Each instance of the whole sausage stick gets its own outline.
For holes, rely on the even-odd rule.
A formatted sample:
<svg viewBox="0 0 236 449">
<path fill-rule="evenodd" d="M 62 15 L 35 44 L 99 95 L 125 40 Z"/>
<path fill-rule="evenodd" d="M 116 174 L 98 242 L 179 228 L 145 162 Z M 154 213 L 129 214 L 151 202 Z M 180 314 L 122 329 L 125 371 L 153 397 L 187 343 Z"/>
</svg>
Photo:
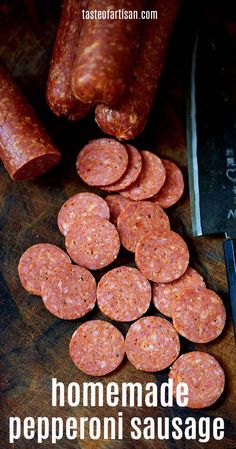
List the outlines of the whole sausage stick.
<svg viewBox="0 0 236 449">
<path fill-rule="evenodd" d="M 0 156 L 4 165 L 10 176 L 13 180 L 22 181 L 32 179 L 46 172 L 60 161 L 61 155 L 53 143 L 38 119 L 33 109 L 18 88 L 10 75 L 0 65 L 0 96 L 1 100 L 0 105 Z"/>
<path fill-rule="evenodd" d="M 49 71 L 46 96 L 47 102 L 52 111 L 58 116 L 64 115 L 70 120 L 79 120 L 90 112 L 92 106 L 84 103 L 83 103 L 76 99 L 71 88 L 71 83 L 72 69 L 74 62 L 82 25 L 82 10 L 87 6 L 87 0 L 77 1 L 79 0 L 64 0 L 62 10 L 61 17 L 58 29 Z"/>
<path fill-rule="evenodd" d="M 96 104 L 102 103 L 107 104 L 117 104 L 121 99 L 127 89 L 132 71 L 133 59 L 139 35 L 140 20 L 130 19 L 114 19 L 110 18 L 100 19 L 97 18 L 93 19 L 84 19 L 78 53 L 72 75 L 72 89 L 75 96 L 79 99 L 84 102 Z M 101 13 L 112 10 L 113 12 L 124 9 L 126 11 L 136 10 L 140 11 L 145 4 L 147 0 L 90 0 L 88 6 L 91 13 L 96 10 Z"/>
<path fill-rule="evenodd" d="M 114 136 L 120 140 L 124 140 L 133 139 L 142 132 L 146 124 L 150 110 L 153 104 L 159 78 L 161 74 L 165 59 L 166 52 L 173 26 L 180 4 L 180 0 L 151 0 L 148 10 L 158 10 L 158 20 L 145 20 L 143 34 L 134 69 L 134 77 L 132 81 L 127 95 L 116 109 L 105 105 L 99 105 L 96 109 L 96 121 L 99 127 L 106 133 Z"/>
</svg>

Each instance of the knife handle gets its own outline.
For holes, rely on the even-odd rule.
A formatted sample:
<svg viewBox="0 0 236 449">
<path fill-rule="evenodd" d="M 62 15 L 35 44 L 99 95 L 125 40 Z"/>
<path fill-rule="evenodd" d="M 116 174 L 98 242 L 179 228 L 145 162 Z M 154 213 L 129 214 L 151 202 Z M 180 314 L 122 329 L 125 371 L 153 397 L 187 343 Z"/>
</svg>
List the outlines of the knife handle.
<svg viewBox="0 0 236 449">
<path fill-rule="evenodd" d="M 224 248 L 224 252 L 226 267 L 228 283 L 228 287 L 230 298 L 231 306 L 234 331 L 235 341 L 236 339 L 236 241 L 232 239 L 226 239 L 223 244 Z"/>
</svg>

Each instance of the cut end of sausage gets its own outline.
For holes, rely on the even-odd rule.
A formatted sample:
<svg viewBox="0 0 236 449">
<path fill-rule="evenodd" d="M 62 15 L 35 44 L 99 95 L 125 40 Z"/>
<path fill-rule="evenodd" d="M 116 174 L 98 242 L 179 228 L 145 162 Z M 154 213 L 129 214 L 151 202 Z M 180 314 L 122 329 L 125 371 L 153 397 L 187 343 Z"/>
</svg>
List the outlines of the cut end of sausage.
<svg viewBox="0 0 236 449">
<path fill-rule="evenodd" d="M 12 180 L 17 181 L 26 181 L 31 180 L 45 173 L 51 169 L 61 161 L 61 155 L 58 151 L 53 153 L 48 153 L 37 157 L 32 159 L 24 164 L 16 171 L 7 169 Z"/>
</svg>

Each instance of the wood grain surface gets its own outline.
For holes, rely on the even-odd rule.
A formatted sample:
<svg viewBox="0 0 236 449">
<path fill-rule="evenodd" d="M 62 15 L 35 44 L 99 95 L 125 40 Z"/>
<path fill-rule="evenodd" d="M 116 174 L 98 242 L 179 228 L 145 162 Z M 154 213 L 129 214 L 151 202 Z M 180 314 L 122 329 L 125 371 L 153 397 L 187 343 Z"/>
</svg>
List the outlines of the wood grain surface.
<svg viewBox="0 0 236 449">
<path fill-rule="evenodd" d="M 76 369 L 69 357 L 68 348 L 70 338 L 75 329 L 87 319 L 103 318 L 97 308 L 83 319 L 69 322 L 58 319 L 47 312 L 40 298 L 29 295 L 21 287 L 17 273 L 17 267 L 20 256 L 30 245 L 40 242 L 51 242 L 64 248 L 64 241 L 57 228 L 56 221 L 58 210 L 66 199 L 77 192 L 89 190 L 79 179 L 75 170 L 75 162 L 78 152 L 88 140 L 102 136 L 91 116 L 77 124 L 71 124 L 54 117 L 45 104 L 44 95 L 49 62 L 59 13 L 59 2 L 43 0 L 40 4 L 40 26 L 35 26 L 26 8 L 31 2 L 9 2 L 9 9 L 0 9 L 0 58 L 13 75 L 36 109 L 43 122 L 63 154 L 63 162 L 52 171 L 34 182 L 16 183 L 10 180 L 2 165 L 0 167 L 0 267 L 1 285 L 0 289 L 1 311 L 1 419 L 1 449 L 13 448 L 21 449 L 38 447 L 35 441 L 22 439 L 13 445 L 8 444 L 8 416 L 61 416 L 65 418 L 72 416 L 114 416 L 119 411 L 108 407 L 100 408 L 65 407 L 53 409 L 51 405 L 51 378 L 55 377 L 67 384 L 73 381 L 81 382 L 93 380 Z M 221 236 L 193 238 L 191 234 L 191 223 L 187 179 L 185 131 L 185 90 L 186 86 L 188 41 L 186 32 L 190 31 L 186 13 L 182 13 L 177 25 L 154 108 L 145 132 L 134 143 L 138 148 L 153 151 L 178 163 L 185 174 L 186 187 L 184 196 L 178 204 L 169 211 L 172 227 L 184 237 L 190 248 L 192 265 L 203 275 L 208 287 L 216 291 L 224 301 L 228 315 L 226 327 L 218 339 L 208 345 L 195 345 L 181 338 L 181 353 L 198 348 L 216 356 L 226 372 L 226 389 L 219 401 L 209 409 L 197 411 L 177 408 L 125 408 L 124 413 L 124 432 L 128 435 L 130 418 L 134 415 L 142 417 L 149 416 L 193 416 L 198 420 L 200 416 L 223 417 L 225 421 L 225 438 L 221 442 L 212 440 L 204 446 L 210 449 L 232 449 L 236 447 L 236 355 L 227 289 Z M 198 442 L 174 441 L 133 441 L 127 436 L 123 441 L 62 440 L 55 445 L 59 449 L 114 449 L 152 448 L 171 449 L 201 448 L 203 444 Z M 155 382 L 159 385 L 167 378 L 168 370 L 155 374 L 138 372 L 126 359 L 117 371 L 101 379 L 105 386 L 109 381 L 124 382 Z M 122 250 L 118 264 L 133 264 L 133 256 Z M 125 334 L 130 325 L 120 323 L 119 328 Z M 47 440 L 41 446 L 46 449 L 54 446 Z M 147 314 L 157 314 L 152 305 Z M 102 272 L 97 272 L 97 279 L 101 278 Z"/>
</svg>

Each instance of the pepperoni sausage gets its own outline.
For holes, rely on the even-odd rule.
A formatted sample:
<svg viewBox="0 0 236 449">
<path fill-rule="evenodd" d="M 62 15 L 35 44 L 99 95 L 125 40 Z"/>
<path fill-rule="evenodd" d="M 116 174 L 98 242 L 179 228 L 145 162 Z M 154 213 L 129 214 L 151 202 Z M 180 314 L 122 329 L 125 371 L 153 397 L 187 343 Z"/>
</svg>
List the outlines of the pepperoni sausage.
<svg viewBox="0 0 236 449">
<path fill-rule="evenodd" d="M 170 229 L 170 224 L 169 219 L 161 207 L 149 201 L 142 201 L 138 202 L 133 202 L 126 207 L 120 214 L 117 223 L 117 227 L 121 241 L 125 248 L 131 252 L 135 252 L 135 249 L 138 242 L 144 235 L 151 231 L 160 234 Z"/>
<path fill-rule="evenodd" d="M 188 385 L 188 407 L 191 408 L 201 409 L 209 406 L 216 402 L 223 392 L 225 383 L 225 375 L 223 369 L 215 358 L 210 354 L 198 351 L 194 351 L 182 355 L 175 361 L 170 371 L 169 378 L 173 380 L 174 385 L 174 393 L 176 396 L 176 390 L 178 383 L 183 382 Z"/>
<path fill-rule="evenodd" d="M 158 83 L 163 67 L 169 40 L 172 32 L 173 26 L 180 4 L 180 0 L 152 0 L 149 4 L 149 9 L 158 11 L 158 20 L 147 20 L 144 23 L 144 30 L 134 69 L 133 78 L 128 93 L 119 104 L 116 108 L 105 105 L 99 105 L 96 109 L 96 121 L 99 127 L 106 133 L 114 136 L 120 140 L 126 140 L 133 139 L 142 132 L 147 121 L 150 110 L 153 104 Z"/>
<path fill-rule="evenodd" d="M 72 78 L 72 89 L 75 96 L 83 102 L 97 104 L 97 103 L 114 104 L 118 103 L 125 93 L 130 76 L 132 72 L 133 58 L 139 33 L 140 21 L 132 19 L 120 20 L 122 19 L 106 19 L 93 18 L 95 19 L 85 19 L 79 45 L 79 52 L 75 62 Z M 140 11 L 146 0 L 109 0 L 90 0 L 89 5 L 89 10 L 91 13 L 95 10 L 99 13 L 108 11 L 115 12 L 123 9 L 127 11 L 134 10 Z"/>
<path fill-rule="evenodd" d="M 130 205 L 132 201 L 128 199 L 127 199 L 119 194 L 115 194 L 111 195 L 108 195 L 105 199 L 109 207 L 110 211 L 111 218 L 111 222 L 116 225 L 117 225 L 117 220 L 120 214 L 125 208 L 129 203 Z"/>
<path fill-rule="evenodd" d="M 60 265 L 64 265 L 71 264 L 71 261 L 69 257 L 63 250 L 56 246 L 51 244 L 44 243 L 40 243 L 32 246 L 25 251 L 21 257 L 19 262 L 18 271 L 21 283 L 24 288 L 30 293 L 41 296 L 42 292 L 42 286 L 44 282 L 48 277 L 51 272 Z"/>
<path fill-rule="evenodd" d="M 183 193 L 184 189 L 184 181 L 183 176 L 181 170 L 177 166 L 177 165 L 172 162 L 168 160 L 163 160 L 162 158 L 162 162 L 165 168 L 166 172 L 166 180 L 163 186 L 159 192 L 152 198 L 152 201 L 159 204 L 163 209 L 173 206 L 181 197 Z"/>
<path fill-rule="evenodd" d="M 98 283 L 97 294 L 98 307 L 104 315 L 116 321 L 129 322 L 141 317 L 148 309 L 151 301 L 151 287 L 149 282 L 137 269 L 125 266 L 121 266 L 110 271 L 105 274 Z"/>
<path fill-rule="evenodd" d="M 166 177 L 165 169 L 159 157 L 153 153 L 146 151 L 141 151 L 142 163 L 142 170 L 140 175 L 136 181 L 128 188 L 121 191 L 121 195 L 134 201 L 138 201 L 148 199 L 154 196 L 160 190 L 163 185 L 165 181 Z"/>
<path fill-rule="evenodd" d="M 174 303 L 172 310 L 173 323 L 177 331 L 188 340 L 197 343 L 207 343 L 217 338 L 221 333 L 224 327 L 226 318 L 226 314 L 224 305 L 220 297 L 216 293 L 209 289 L 203 289 L 200 290 L 196 289 L 188 289 L 181 294 Z"/>
<path fill-rule="evenodd" d="M 12 179 L 18 181 L 30 180 L 46 172 L 59 162 L 62 157 L 36 116 L 34 111 L 15 83 L 11 76 L 0 66 L 0 96 L 1 100 L 0 119 L 0 156 L 5 167 Z"/>
<path fill-rule="evenodd" d="M 65 242 L 68 253 L 74 261 L 79 265 L 92 270 L 100 269 L 112 263 L 117 258 L 120 247 L 120 241 L 118 233 L 114 225 L 102 218 L 96 216 L 94 217 L 90 217 L 84 218 L 73 223 L 70 227 L 69 231 L 67 232 Z"/>
<path fill-rule="evenodd" d="M 109 192 L 117 192 L 125 189 L 135 182 L 140 174 L 142 167 L 142 161 L 141 156 L 137 149 L 131 145 L 126 144 L 125 147 L 127 151 L 128 155 L 128 166 L 126 171 L 122 178 L 115 183 L 111 185 L 102 188 L 105 190 Z"/>
<path fill-rule="evenodd" d="M 42 298 L 45 306 L 50 313 L 62 319 L 69 320 L 80 318 L 93 309 L 96 301 L 96 281 L 90 272 L 84 268 L 72 264 L 68 265 L 60 266 L 52 271 L 44 282 L 42 288 Z"/>
<path fill-rule="evenodd" d="M 74 333 L 70 342 L 69 350 L 71 358 L 76 366 L 82 371 L 92 376 L 103 376 L 115 370 L 121 363 L 125 355 L 124 338 L 120 331 L 113 325 L 107 322 L 98 320 L 84 322 Z"/>
<path fill-rule="evenodd" d="M 78 156 L 76 164 L 76 168 L 79 175 L 84 182 L 91 186 L 104 186 L 112 184 L 120 179 L 127 169 L 128 163 L 128 154 L 125 147 L 115 140 L 107 138 L 102 138 L 90 142 L 81 150 Z"/>
<path fill-rule="evenodd" d="M 110 212 L 106 201 L 97 195 L 89 192 L 83 192 L 74 195 L 67 200 L 62 206 L 59 212 L 57 221 L 60 232 L 65 236 L 67 233 L 72 223 L 81 218 L 91 216 L 99 216 L 102 218 L 109 220 L 110 216 Z"/>
<path fill-rule="evenodd" d="M 167 284 L 160 284 L 154 283 L 153 288 L 153 299 L 155 307 L 162 313 L 168 317 L 172 317 L 172 308 L 176 300 L 180 295 L 184 295 L 186 290 L 190 288 L 195 288 L 201 289 L 207 287 L 201 275 L 197 271 L 190 267 L 188 267 L 185 273 L 178 279 L 174 281 Z"/>
<path fill-rule="evenodd" d="M 137 369 L 148 372 L 153 372 L 163 370 L 173 363 L 179 354 L 180 348 L 180 344 L 178 335 L 171 323 L 165 319 L 154 316 L 149 316 L 141 318 L 131 325 L 125 339 L 125 348 L 128 359 Z"/>
<path fill-rule="evenodd" d="M 168 283 L 174 281 L 184 274 L 188 266 L 189 260 L 189 253 L 188 248 L 181 236 L 174 232 L 170 231 L 160 235 L 153 232 L 150 232 L 143 237 L 137 244 L 135 254 L 135 259 L 137 266 L 140 270 L 148 279 L 158 283 Z"/>
<path fill-rule="evenodd" d="M 81 31 L 82 23 L 82 10 L 86 8 L 87 0 L 77 1 L 79 0 L 64 0 L 63 3 L 61 17 L 58 29 L 48 76 L 46 98 L 49 106 L 54 113 L 59 116 L 64 115 L 71 120 L 78 120 L 88 114 L 92 109 L 90 105 L 80 102 L 73 94 L 71 87 L 71 83 L 72 69 L 77 51 L 77 47 Z"/>
</svg>

